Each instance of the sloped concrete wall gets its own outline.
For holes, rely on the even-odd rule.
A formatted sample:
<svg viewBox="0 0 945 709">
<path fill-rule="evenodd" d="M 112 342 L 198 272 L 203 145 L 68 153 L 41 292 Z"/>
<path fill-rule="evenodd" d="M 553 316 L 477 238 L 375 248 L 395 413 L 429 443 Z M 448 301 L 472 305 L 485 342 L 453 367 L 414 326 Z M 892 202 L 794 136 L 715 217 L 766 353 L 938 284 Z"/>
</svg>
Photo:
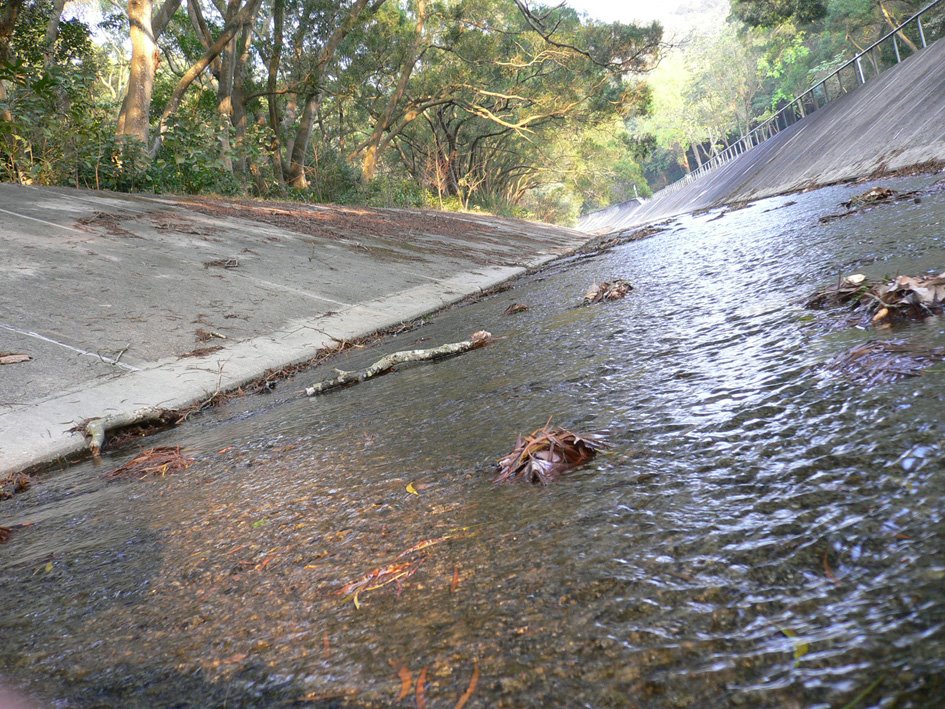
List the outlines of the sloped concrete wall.
<svg viewBox="0 0 945 709">
<path fill-rule="evenodd" d="M 619 230 L 680 214 L 866 176 L 880 171 L 906 168 L 931 161 L 945 161 L 945 40 L 940 40 L 864 85 L 832 102 L 763 143 L 672 194 L 658 193 L 644 204 L 627 210 L 611 209 L 605 219 L 601 213 L 588 214 L 578 224 L 577 228 L 598 233 Z"/>
</svg>

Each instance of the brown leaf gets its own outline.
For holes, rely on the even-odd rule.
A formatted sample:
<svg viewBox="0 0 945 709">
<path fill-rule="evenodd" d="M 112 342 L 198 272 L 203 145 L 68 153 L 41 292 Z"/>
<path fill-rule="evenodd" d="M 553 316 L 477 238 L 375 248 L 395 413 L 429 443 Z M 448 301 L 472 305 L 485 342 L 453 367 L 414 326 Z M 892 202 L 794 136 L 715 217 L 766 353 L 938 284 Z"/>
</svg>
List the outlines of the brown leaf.
<svg viewBox="0 0 945 709">
<path fill-rule="evenodd" d="M 474 657 L 473 662 L 473 672 L 467 689 L 457 702 L 454 709 L 463 709 L 463 708 L 472 696 L 476 688 L 480 673 L 478 659 Z"/>
<path fill-rule="evenodd" d="M 627 281 L 620 279 L 615 279 L 614 281 L 608 282 L 595 283 L 585 292 L 583 300 L 584 305 L 620 299 L 626 296 L 634 287 Z"/>
<path fill-rule="evenodd" d="M 453 574 L 450 586 L 450 592 L 455 593 L 459 587 L 460 579 L 458 567 L 454 565 Z"/>
<path fill-rule="evenodd" d="M 416 696 L 416 703 L 417 709 L 426 709 L 425 684 L 427 670 L 426 666 L 421 670 L 417 680 L 415 698 Z"/>
<path fill-rule="evenodd" d="M 413 687 L 413 683 L 412 674 L 406 664 L 402 664 L 398 670 L 398 675 L 401 681 L 401 689 L 396 701 L 400 702 L 409 695 Z"/>
<path fill-rule="evenodd" d="M 498 461 L 499 473 L 493 482 L 502 482 L 515 478 L 523 479 L 535 483 L 547 484 L 559 475 L 569 469 L 582 464 L 593 458 L 598 450 L 606 445 L 602 437 L 597 435 L 580 435 L 559 427 L 552 428 L 550 420 L 544 427 L 536 430 L 523 439 L 520 435 L 512 452 Z"/>
<path fill-rule="evenodd" d="M 181 452 L 181 447 L 176 447 L 159 447 L 146 450 L 127 463 L 105 474 L 105 478 L 115 478 L 127 475 L 138 475 L 142 477 L 149 475 L 158 475 L 163 476 L 170 472 L 175 472 L 186 470 L 195 460 L 186 456 Z"/>
<path fill-rule="evenodd" d="M 530 309 L 526 305 L 518 303 L 513 303 L 507 307 L 503 314 L 507 316 L 519 313 L 528 311 Z"/>
</svg>

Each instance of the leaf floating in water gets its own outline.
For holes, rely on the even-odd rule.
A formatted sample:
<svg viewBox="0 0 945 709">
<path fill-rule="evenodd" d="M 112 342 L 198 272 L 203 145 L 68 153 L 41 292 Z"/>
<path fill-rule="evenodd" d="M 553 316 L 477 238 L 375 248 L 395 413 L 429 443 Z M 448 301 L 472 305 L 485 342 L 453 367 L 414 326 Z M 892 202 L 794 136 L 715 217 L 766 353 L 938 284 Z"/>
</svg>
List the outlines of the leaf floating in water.
<svg viewBox="0 0 945 709">
<path fill-rule="evenodd" d="M 624 298 L 634 287 L 627 281 L 620 279 L 616 279 L 610 282 L 605 281 L 593 284 L 584 294 L 583 304 L 586 305 L 607 301 L 611 301 Z"/>
<path fill-rule="evenodd" d="M 413 495 L 419 495 L 418 491 L 416 489 L 413 484 L 414 483 L 409 483 L 406 487 L 406 492 Z"/>
<path fill-rule="evenodd" d="M 512 452 L 498 461 L 499 472 L 494 482 L 499 483 L 514 479 L 523 479 L 533 483 L 547 484 L 564 472 L 591 460 L 606 444 L 601 436 L 578 434 L 560 427 L 552 427 L 550 419 L 543 428 L 534 431 L 524 438 L 519 436 Z"/>
<path fill-rule="evenodd" d="M 846 305 L 865 314 L 865 323 L 877 324 L 905 320 L 919 320 L 945 312 L 945 272 L 938 275 L 914 277 L 901 275 L 890 281 L 872 282 L 862 274 L 854 274 L 841 279 L 836 285 L 822 289 L 808 299 L 805 306 L 810 309 L 820 309 Z"/>
<path fill-rule="evenodd" d="M 185 456 L 181 451 L 181 447 L 159 447 L 146 450 L 127 463 L 105 474 L 105 478 L 115 478 L 130 475 L 137 475 L 142 478 L 151 475 L 163 476 L 170 472 L 184 471 L 192 465 L 195 459 Z"/>
<path fill-rule="evenodd" d="M 789 628 L 783 628 L 779 627 L 780 632 L 792 641 L 794 648 L 793 653 L 795 661 L 797 661 L 809 652 L 809 644 L 806 642 L 798 638 L 797 634 Z"/>
<path fill-rule="evenodd" d="M 513 303 L 507 307 L 503 314 L 507 316 L 519 313 L 528 311 L 530 309 L 526 305 L 518 303 Z"/>
</svg>

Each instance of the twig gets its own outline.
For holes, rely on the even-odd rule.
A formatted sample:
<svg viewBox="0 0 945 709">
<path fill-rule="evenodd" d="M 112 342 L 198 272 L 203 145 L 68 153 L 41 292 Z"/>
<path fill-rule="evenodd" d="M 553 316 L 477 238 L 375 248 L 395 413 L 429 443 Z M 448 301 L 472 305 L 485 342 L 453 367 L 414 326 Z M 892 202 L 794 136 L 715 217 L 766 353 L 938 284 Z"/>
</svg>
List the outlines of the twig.
<svg viewBox="0 0 945 709">
<path fill-rule="evenodd" d="M 446 344 L 436 348 L 400 351 L 389 354 L 368 367 L 357 371 L 347 371 L 336 369 L 337 376 L 326 379 L 305 389 L 305 394 L 310 397 L 323 394 L 334 389 L 359 383 L 388 371 L 398 364 L 409 362 L 423 362 L 453 356 L 487 345 L 493 340 L 491 334 L 485 331 L 474 332 L 470 340 Z"/>
</svg>

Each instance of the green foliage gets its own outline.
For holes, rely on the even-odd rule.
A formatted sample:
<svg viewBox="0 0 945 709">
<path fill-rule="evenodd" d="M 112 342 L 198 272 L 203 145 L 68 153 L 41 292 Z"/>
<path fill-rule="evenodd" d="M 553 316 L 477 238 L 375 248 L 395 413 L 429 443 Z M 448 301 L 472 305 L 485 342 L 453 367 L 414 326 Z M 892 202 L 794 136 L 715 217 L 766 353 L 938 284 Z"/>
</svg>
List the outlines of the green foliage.
<svg viewBox="0 0 945 709">
<path fill-rule="evenodd" d="M 775 27 L 784 23 L 789 22 L 799 25 L 806 25 L 823 18 L 827 11 L 826 3 L 822 0 L 732 0 L 731 5 L 732 17 L 750 27 Z"/>
</svg>

